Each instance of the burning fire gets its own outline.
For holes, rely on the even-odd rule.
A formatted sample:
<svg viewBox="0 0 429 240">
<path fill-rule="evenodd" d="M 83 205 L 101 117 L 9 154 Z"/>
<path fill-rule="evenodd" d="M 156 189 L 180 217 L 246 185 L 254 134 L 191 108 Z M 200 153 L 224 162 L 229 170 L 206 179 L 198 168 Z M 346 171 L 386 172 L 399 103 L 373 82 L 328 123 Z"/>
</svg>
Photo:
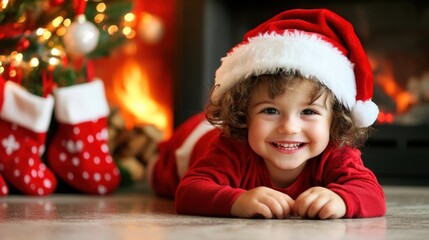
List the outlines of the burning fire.
<svg viewBox="0 0 429 240">
<path fill-rule="evenodd" d="M 375 77 L 376 82 L 380 85 L 384 92 L 394 100 L 396 104 L 396 110 L 398 113 L 402 113 L 406 111 L 415 101 L 415 97 L 410 93 L 402 89 L 396 82 L 394 76 L 390 73 L 388 74 L 380 74 Z"/>
<path fill-rule="evenodd" d="M 168 108 L 155 101 L 152 95 L 148 77 L 144 68 L 136 60 L 130 59 L 123 66 L 122 71 L 119 71 L 117 76 L 115 76 L 112 82 L 113 88 L 112 86 L 113 95 L 115 96 L 117 104 L 119 104 L 124 116 L 126 127 L 129 128 L 139 124 L 151 124 L 157 127 L 164 132 L 164 137 L 168 137 L 171 133 L 170 126 L 171 122 L 169 118 L 171 114 Z"/>
<path fill-rule="evenodd" d="M 395 79 L 394 72 L 390 63 L 386 59 L 378 58 L 373 55 L 370 59 L 370 62 L 373 69 L 374 75 L 374 80 L 377 85 L 395 102 L 396 106 L 396 114 L 400 114 L 406 112 L 412 105 L 416 103 L 416 99 L 414 95 L 404 89 L 399 85 L 397 80 Z M 394 117 L 392 113 L 387 113 L 381 112 L 378 119 L 380 123 L 391 123 L 394 121 Z"/>
</svg>

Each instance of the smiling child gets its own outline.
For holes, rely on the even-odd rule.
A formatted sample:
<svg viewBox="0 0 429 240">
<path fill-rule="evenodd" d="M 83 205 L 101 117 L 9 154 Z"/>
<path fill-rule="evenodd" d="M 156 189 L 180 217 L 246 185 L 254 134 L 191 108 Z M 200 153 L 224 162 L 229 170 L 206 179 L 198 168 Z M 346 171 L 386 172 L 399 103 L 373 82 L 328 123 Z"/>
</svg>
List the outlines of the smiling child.
<svg viewBox="0 0 429 240">
<path fill-rule="evenodd" d="M 175 198 L 177 213 L 209 216 L 283 218 L 292 216 L 323 219 L 369 217 L 383 216 L 386 210 L 384 193 L 373 173 L 364 166 L 359 148 L 363 146 L 378 114 L 378 108 L 372 101 L 372 74 L 367 57 L 350 23 L 336 14 L 326 9 L 297 10 L 283 12 L 263 23 L 247 33 L 242 41 L 227 54 L 216 73 L 215 83 L 205 112 L 192 117 L 177 128 L 171 139 L 159 145 L 159 155 L 149 164 L 149 180 L 155 192 L 161 196 Z"/>
</svg>

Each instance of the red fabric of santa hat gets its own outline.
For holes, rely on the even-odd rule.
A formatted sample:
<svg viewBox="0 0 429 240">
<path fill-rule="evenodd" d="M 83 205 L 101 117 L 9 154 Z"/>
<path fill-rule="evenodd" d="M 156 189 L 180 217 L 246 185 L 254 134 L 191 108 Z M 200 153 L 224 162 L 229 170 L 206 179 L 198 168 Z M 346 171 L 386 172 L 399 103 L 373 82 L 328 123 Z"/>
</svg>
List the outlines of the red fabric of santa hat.
<svg viewBox="0 0 429 240">
<path fill-rule="evenodd" d="M 216 72 L 215 83 L 218 87 L 214 91 L 212 95 L 213 102 L 222 98 L 223 94 L 234 84 L 243 79 L 256 75 L 275 73 L 280 69 L 298 71 L 306 77 L 314 77 L 331 89 L 335 96 L 345 107 L 351 111 L 353 120 L 358 127 L 367 127 L 374 123 L 377 118 L 379 110 L 375 103 L 371 100 L 373 92 L 373 74 L 367 56 L 351 24 L 343 18 L 327 9 L 297 9 L 283 12 L 263 23 L 247 33 L 244 37 L 243 41 L 236 46 L 222 59 L 222 63 Z"/>
</svg>

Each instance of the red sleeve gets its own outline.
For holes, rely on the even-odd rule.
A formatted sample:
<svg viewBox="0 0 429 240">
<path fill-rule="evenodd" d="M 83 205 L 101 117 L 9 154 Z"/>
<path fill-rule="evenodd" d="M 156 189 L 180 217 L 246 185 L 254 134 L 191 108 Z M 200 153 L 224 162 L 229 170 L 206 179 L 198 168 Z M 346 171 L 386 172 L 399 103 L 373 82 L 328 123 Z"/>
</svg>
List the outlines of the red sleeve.
<svg viewBox="0 0 429 240">
<path fill-rule="evenodd" d="M 324 175 L 323 180 L 325 183 L 327 188 L 335 192 L 342 197 L 346 204 L 347 209 L 345 217 L 348 218 L 358 218 L 383 216 L 386 212 L 385 197 L 384 193 L 373 172 L 364 166 L 361 157 L 361 152 L 357 149 L 345 148 L 327 151 L 322 157 L 321 162 L 324 166 L 323 168 Z"/>
<path fill-rule="evenodd" d="M 243 172 L 242 165 L 240 161 L 242 154 L 239 149 L 230 146 L 226 143 L 217 140 L 221 137 L 217 136 L 211 136 L 212 139 L 201 139 L 198 144 L 210 144 L 211 147 L 204 153 L 195 153 L 201 156 L 190 168 L 187 173 L 182 179 L 177 189 L 175 202 L 176 206 L 176 211 L 180 214 L 220 216 L 230 216 L 230 209 L 235 200 L 244 190 L 239 188 L 240 184 L 241 174 Z M 204 147 L 196 146 L 196 149 L 204 149 Z M 233 148 L 237 151 L 232 151 Z"/>
</svg>

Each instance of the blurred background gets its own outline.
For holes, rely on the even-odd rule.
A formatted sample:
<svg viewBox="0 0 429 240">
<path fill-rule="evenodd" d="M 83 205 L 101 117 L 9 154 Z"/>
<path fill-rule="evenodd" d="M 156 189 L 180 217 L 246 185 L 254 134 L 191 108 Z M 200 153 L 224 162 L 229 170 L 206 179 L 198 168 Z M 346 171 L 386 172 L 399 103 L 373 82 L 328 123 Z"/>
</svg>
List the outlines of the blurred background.
<svg viewBox="0 0 429 240">
<path fill-rule="evenodd" d="M 0 77 L 19 83 L 36 95 L 46 96 L 52 87 L 70 86 L 91 80 L 96 75 L 105 82 L 106 96 L 111 107 L 111 115 L 109 119 L 109 146 L 113 157 L 119 163 L 124 177 L 124 186 L 143 180 L 146 161 L 156 152 L 156 144 L 170 136 L 176 126 L 190 116 L 202 110 L 213 82 L 215 70 L 220 66 L 220 60 L 235 44 L 239 43 L 247 31 L 281 11 L 294 8 L 327 8 L 336 12 L 352 23 L 368 54 L 374 75 L 374 100 L 379 106 L 381 111 L 372 136 L 363 152 L 363 158 L 367 166 L 373 170 L 383 184 L 416 185 L 429 185 L 429 3 L 421 0 L 371 0 L 328 1 L 304 0 L 300 1 L 252 0 L 103 0 L 2 0 L 0 12 Z"/>
</svg>

